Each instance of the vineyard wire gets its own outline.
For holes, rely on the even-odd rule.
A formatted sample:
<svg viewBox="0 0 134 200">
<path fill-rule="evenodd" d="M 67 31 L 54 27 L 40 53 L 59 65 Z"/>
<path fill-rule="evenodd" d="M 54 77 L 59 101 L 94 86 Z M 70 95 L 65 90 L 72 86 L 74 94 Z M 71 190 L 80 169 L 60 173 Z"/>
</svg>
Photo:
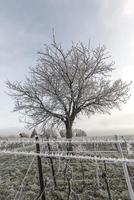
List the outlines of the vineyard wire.
<svg viewBox="0 0 134 200">
<path fill-rule="evenodd" d="M 16 196 L 15 194 L 14 200 L 16 200 L 17 197 L 20 191 L 19 199 L 17 200 L 20 200 L 21 195 L 23 187 L 24 182 L 31 168 L 35 158 L 34 156 L 30 164 L 29 165 L 29 166 L 25 175 L 20 185 L 21 190 L 19 191 L 17 191 Z"/>
<path fill-rule="evenodd" d="M 34 139 L 30 139 L 29 138 L 25 139 L 1 139 L 0 141 L 0 145 L 3 144 L 7 145 L 8 144 L 26 143 L 28 144 L 32 143 L 33 144 L 39 143 L 40 144 L 45 144 L 50 143 L 55 144 L 57 143 L 62 144 L 66 144 L 70 143 L 70 140 L 69 139 L 61 140 L 38 140 L 38 141 L 37 143 Z M 92 143 L 101 144 L 109 144 L 113 143 L 114 144 L 119 143 L 134 144 L 134 140 L 133 138 L 129 139 L 125 139 L 125 140 L 122 138 L 118 139 L 118 141 L 114 139 L 104 139 L 106 138 L 101 139 L 95 138 L 96 139 L 78 140 L 73 140 L 72 138 L 71 143 L 74 144 L 94 144 Z"/>
<path fill-rule="evenodd" d="M 9 151 L 5 150 L 7 151 L 2 150 L 1 152 L 0 150 L 0 154 L 18 155 L 33 156 L 40 156 L 48 158 L 57 158 L 61 157 L 59 158 L 72 159 L 77 159 L 86 160 L 97 161 L 95 160 L 99 161 L 103 161 L 115 163 L 125 163 L 123 162 L 130 163 L 134 163 L 134 159 L 120 158 L 116 158 L 108 157 L 110 158 L 105 157 L 101 156 L 103 157 L 97 156 L 85 156 L 69 154 L 57 153 L 52 153 L 46 154 L 48 153 L 42 153 L 28 152 L 18 151 L 20 152 L 16 151 Z"/>
<path fill-rule="evenodd" d="M 60 153 L 60 152 L 52 151 L 51 153 L 37 153 L 30 151 L 28 152 L 24 151 L 0 150 L 0 154 L 6 154 L 31 156 L 38 156 L 48 158 L 59 158 L 59 159 L 63 158 L 68 160 L 73 159 L 84 160 L 99 161 L 103 161 L 111 163 L 123 163 L 121 164 L 128 163 L 134 163 L 134 159 L 127 158 L 121 157 L 117 158 L 109 157 L 108 158 L 101 155 L 102 152 L 101 151 L 97 151 L 100 153 L 100 156 L 96 156 L 96 154 L 93 156 L 88 156 L 90 155 L 84 156 L 80 155 L 76 155 L 69 153 L 65 153 L 66 151 Z M 115 145 L 122 144 L 126 144 L 126 147 L 128 143 L 129 145 L 134 144 L 134 140 L 132 139 L 130 140 L 128 139 L 125 141 L 121 139 L 117 140 L 113 140 L 105 139 L 104 138 L 101 140 L 95 139 L 91 140 L 91 139 L 87 141 L 88 140 L 76 141 L 72 141 L 71 140 L 72 144 L 111 144 L 117 144 Z M 26 144 L 24 143 L 31 144 L 35 144 L 37 143 L 33 140 L 27 140 L 23 139 L 21 140 L 0 140 L 0 145 L 3 145 L 7 148 L 9 144 L 21 144 L 19 143 Z M 48 142 L 52 144 L 58 143 L 67 144 L 71 141 L 70 140 L 50 140 L 44 141 L 46 140 L 37 142 L 40 144 L 47 144 Z M 85 151 L 81 151 L 81 153 L 83 152 Z M 19 199 L 21 195 L 22 194 L 20 194 Z M 78 153 L 80 153 L 79 151 Z"/>
<path fill-rule="evenodd" d="M 59 164 L 57 174 L 56 172 L 55 177 L 60 173 L 61 164 L 61 160 L 59 156 Z M 34 200 L 36 200 L 40 199 L 40 198 L 42 195 L 45 189 L 44 187 L 44 190 L 41 192 L 40 193 Z M 51 178 L 48 183 L 47 181 L 47 185 L 48 184 L 51 182 Z"/>
</svg>

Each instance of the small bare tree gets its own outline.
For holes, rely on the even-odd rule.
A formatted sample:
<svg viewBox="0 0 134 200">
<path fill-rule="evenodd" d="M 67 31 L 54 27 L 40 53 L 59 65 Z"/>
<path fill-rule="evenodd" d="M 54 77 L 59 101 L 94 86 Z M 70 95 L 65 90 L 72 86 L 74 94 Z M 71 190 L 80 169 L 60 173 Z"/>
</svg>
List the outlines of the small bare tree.
<svg viewBox="0 0 134 200">
<path fill-rule="evenodd" d="M 111 60 L 109 54 L 104 46 L 99 46 L 96 48 L 92 48 L 85 45 L 83 43 L 73 44 L 69 50 L 64 50 L 61 45 L 56 42 L 54 37 L 52 45 L 45 45 L 44 50 L 45 51 L 39 52 L 39 58 L 36 67 L 30 68 L 30 76 L 23 84 L 17 81 L 13 82 L 7 81 L 7 87 L 11 90 L 9 93 L 15 100 L 15 106 L 14 111 L 20 111 L 26 119 L 26 123 L 33 127 L 41 124 L 45 125 L 49 123 L 54 125 L 55 124 L 59 125 L 61 123 L 65 125 L 66 133 L 66 138 L 72 138 L 72 127 L 75 119 L 81 113 L 89 115 L 96 113 L 109 113 L 114 108 L 120 108 L 122 104 L 127 102 L 129 95 L 130 83 L 128 84 L 120 79 L 115 81 L 111 81 L 111 73 L 114 69 L 113 67 L 114 63 Z"/>
</svg>

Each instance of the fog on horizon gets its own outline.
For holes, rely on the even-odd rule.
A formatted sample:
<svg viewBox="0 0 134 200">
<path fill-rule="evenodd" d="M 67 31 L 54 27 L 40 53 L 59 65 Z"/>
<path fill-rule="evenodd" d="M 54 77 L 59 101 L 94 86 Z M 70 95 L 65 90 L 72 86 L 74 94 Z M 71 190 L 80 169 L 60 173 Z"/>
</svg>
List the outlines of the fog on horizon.
<svg viewBox="0 0 134 200">
<path fill-rule="evenodd" d="M 115 63 L 115 70 L 113 73 L 113 79 L 121 78 L 125 81 L 129 82 L 134 80 L 134 28 L 133 24 L 134 20 L 134 1 L 130 0 L 112 0 L 114 1 L 107 0 L 97 1 L 99 0 L 90 1 L 74 0 L 62 1 L 42 0 L 36 1 L 31 0 L 27 1 L 25 0 L 21 1 L 13 0 L 12 2 L 9 0 L 6 1 L 2 0 L 1 5 L 0 19 L 1 23 L 0 32 L 0 83 L 0 97 L 1 101 L 0 106 L 0 135 L 17 133 L 24 129 L 25 124 L 19 122 L 19 113 L 13 113 L 14 102 L 7 94 L 7 90 L 5 83 L 7 79 L 15 81 L 16 80 L 23 81 L 29 70 L 29 66 L 35 66 L 37 58 L 37 51 L 43 48 L 44 43 L 51 43 L 53 28 L 55 32 L 57 40 L 62 43 L 65 49 L 71 46 L 72 41 L 77 42 L 81 41 L 86 43 L 90 40 L 92 46 L 102 45 L 105 44 Z M 127 104 L 123 105 L 121 111 L 115 109 L 111 111 L 111 115 L 106 114 L 102 115 L 96 114 L 88 118 L 82 115 L 75 121 L 74 128 L 79 128 L 84 130 L 90 134 L 92 132 L 99 134 L 105 133 L 109 135 L 119 131 L 125 134 L 133 134 L 134 126 L 134 108 L 133 104 L 134 98 L 134 85 L 132 81 L 131 90 L 131 96 Z"/>
</svg>

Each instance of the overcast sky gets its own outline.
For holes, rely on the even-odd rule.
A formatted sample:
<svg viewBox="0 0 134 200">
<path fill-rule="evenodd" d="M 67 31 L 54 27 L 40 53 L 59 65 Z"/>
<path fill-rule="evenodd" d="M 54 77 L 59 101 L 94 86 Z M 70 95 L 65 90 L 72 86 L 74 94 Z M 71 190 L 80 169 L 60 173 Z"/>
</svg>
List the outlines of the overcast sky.
<svg viewBox="0 0 134 200">
<path fill-rule="evenodd" d="M 52 29 L 54 28 L 57 40 L 62 43 L 65 48 L 70 46 L 72 41 L 76 42 L 81 41 L 87 43 L 90 39 L 92 46 L 105 44 L 109 51 L 115 63 L 116 70 L 113 74 L 114 78 L 121 78 L 128 81 L 134 80 L 134 0 L 37 0 L 0 0 L 0 129 L 19 127 L 25 126 L 19 122 L 19 113 L 12 113 L 14 103 L 6 93 L 5 81 L 8 79 L 11 80 L 24 80 L 25 75 L 27 75 L 29 66 L 34 66 L 38 57 L 36 52 L 43 48 L 43 43 L 51 43 L 52 33 Z M 111 115 L 95 115 L 88 119 L 84 115 L 80 119 L 76 121 L 75 126 L 82 129 L 87 130 L 97 129 L 100 130 L 105 128 L 108 129 L 116 129 L 114 130 L 129 128 L 134 128 L 134 84 L 132 84 L 131 91 L 132 94 L 130 99 L 126 105 L 122 107 L 122 111 L 115 110 L 111 112 Z"/>
</svg>

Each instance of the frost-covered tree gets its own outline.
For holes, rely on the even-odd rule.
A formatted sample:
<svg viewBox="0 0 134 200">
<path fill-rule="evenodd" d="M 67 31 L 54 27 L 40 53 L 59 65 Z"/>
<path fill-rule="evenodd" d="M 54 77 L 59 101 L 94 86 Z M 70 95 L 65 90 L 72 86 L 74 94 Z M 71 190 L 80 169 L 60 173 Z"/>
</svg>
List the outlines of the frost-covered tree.
<svg viewBox="0 0 134 200">
<path fill-rule="evenodd" d="M 36 131 L 36 130 L 35 128 L 32 132 L 30 137 L 33 138 L 34 138 L 38 135 Z"/>
<path fill-rule="evenodd" d="M 63 129 L 59 131 L 59 133 L 62 138 L 66 137 L 66 131 L 67 130 Z"/>
<path fill-rule="evenodd" d="M 58 134 L 57 134 L 56 130 L 55 130 L 51 128 L 52 129 L 45 129 L 43 130 L 43 134 L 41 136 L 42 138 L 53 139 L 57 139 L 58 138 Z"/>
<path fill-rule="evenodd" d="M 86 132 L 84 130 L 80 129 L 73 129 L 73 132 L 74 136 L 79 137 L 83 137 L 87 136 Z"/>
<path fill-rule="evenodd" d="M 55 125 L 64 124 L 65 126 L 67 138 L 72 138 L 72 127 L 75 120 L 81 113 L 85 114 L 89 116 L 96 113 L 109 113 L 114 108 L 120 108 L 122 104 L 126 103 L 129 97 L 129 87 L 130 85 L 120 79 L 112 82 L 111 73 L 114 69 L 113 66 L 114 64 L 104 46 L 99 46 L 95 48 L 92 48 L 83 44 L 84 43 L 73 44 L 69 50 L 64 50 L 60 44 L 59 44 L 53 39 L 52 45 L 45 45 L 43 51 L 39 53 L 39 58 L 35 67 L 30 68 L 29 78 L 26 78 L 24 83 L 16 81 L 16 82 L 7 81 L 7 86 L 10 90 L 10 95 L 15 99 L 15 106 L 14 111 L 19 111 L 23 115 L 26 120 L 26 123 L 33 127 L 42 124 L 44 125 L 49 124 Z"/>
<path fill-rule="evenodd" d="M 72 129 L 72 137 L 82 137 L 87 136 L 86 132 L 80 129 Z M 66 137 L 66 130 L 65 129 L 61 129 L 59 132 L 60 136 L 62 137 Z"/>
</svg>

